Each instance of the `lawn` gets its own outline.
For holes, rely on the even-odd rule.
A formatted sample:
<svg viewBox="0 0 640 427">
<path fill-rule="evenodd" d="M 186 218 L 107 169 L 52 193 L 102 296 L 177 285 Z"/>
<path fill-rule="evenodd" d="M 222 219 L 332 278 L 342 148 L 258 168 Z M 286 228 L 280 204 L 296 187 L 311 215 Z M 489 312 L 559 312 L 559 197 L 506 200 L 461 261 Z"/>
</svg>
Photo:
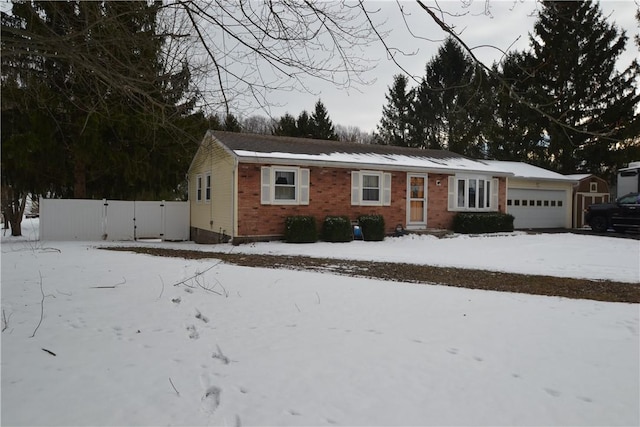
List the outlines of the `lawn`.
<svg viewBox="0 0 640 427">
<path fill-rule="evenodd" d="M 314 271 L 244 267 L 209 259 L 191 260 L 101 250 L 86 242 L 40 242 L 26 239 L 2 238 L 2 425 L 638 425 L 640 421 L 640 378 L 639 305 L 394 282 Z M 640 249 L 636 240 L 567 235 L 530 235 L 517 233 L 479 237 L 457 236 L 445 240 L 416 235 L 388 239 L 380 243 L 288 245 L 278 242 L 239 246 L 200 246 L 189 243 L 138 243 L 172 248 L 253 254 L 296 255 L 478 268 L 507 272 L 639 283 Z"/>
</svg>

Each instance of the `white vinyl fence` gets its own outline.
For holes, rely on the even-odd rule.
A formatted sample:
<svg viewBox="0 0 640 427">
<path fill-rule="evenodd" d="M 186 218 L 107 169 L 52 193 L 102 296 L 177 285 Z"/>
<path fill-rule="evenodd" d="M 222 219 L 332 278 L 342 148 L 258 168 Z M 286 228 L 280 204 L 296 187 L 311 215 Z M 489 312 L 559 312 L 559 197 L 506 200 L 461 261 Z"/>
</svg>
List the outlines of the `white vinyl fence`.
<svg viewBox="0 0 640 427">
<path fill-rule="evenodd" d="M 39 238 L 44 241 L 67 241 L 71 240 L 92 241 L 104 240 L 121 241 L 144 239 L 159 239 L 173 241 L 182 241 L 189 240 L 189 223 L 190 219 L 189 202 L 168 201 L 132 201 L 104 200 L 54 199 L 40 199 L 40 215 Z"/>
</svg>

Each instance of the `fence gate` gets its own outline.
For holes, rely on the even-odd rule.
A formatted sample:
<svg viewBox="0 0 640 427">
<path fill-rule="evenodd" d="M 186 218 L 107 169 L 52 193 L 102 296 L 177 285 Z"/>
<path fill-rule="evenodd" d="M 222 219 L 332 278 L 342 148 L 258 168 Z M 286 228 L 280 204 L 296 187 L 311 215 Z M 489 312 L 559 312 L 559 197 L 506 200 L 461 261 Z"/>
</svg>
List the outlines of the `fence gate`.
<svg viewBox="0 0 640 427">
<path fill-rule="evenodd" d="M 40 199 L 40 223 L 39 234 L 40 240 L 73 240 L 94 241 L 101 240 L 120 241 L 146 239 L 158 239 L 175 241 L 189 240 L 189 202 L 97 200 L 57 199 Z"/>
</svg>

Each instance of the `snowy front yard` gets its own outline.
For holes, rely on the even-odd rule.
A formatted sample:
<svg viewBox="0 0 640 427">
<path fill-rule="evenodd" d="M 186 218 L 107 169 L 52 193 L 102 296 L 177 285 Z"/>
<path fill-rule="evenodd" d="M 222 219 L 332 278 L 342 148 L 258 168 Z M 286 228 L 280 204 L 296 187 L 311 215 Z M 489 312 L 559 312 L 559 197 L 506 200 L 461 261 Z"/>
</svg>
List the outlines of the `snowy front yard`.
<svg viewBox="0 0 640 427">
<path fill-rule="evenodd" d="M 2 240 L 2 309 L 7 328 L 2 332 L 2 425 L 638 425 L 640 421 L 640 378 L 639 305 L 589 301 L 434 286 L 395 283 L 317 273 L 240 267 L 208 261 L 169 259 L 100 250 L 90 243 Z M 293 253 L 315 256 L 425 263 L 576 277 L 604 278 L 635 283 L 640 281 L 640 248 L 636 240 L 588 236 L 516 234 L 492 237 L 412 238 L 389 239 L 381 243 L 287 245 L 280 243 L 215 247 L 173 243 L 165 246 L 256 253 Z M 175 284 L 212 267 L 196 280 Z"/>
</svg>

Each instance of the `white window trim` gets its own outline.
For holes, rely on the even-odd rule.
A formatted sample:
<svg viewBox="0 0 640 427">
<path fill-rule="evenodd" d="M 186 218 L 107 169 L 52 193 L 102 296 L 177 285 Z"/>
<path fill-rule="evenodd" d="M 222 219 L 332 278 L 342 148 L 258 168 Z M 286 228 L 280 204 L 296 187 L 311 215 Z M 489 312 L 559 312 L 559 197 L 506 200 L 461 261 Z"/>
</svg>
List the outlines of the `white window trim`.
<svg viewBox="0 0 640 427">
<path fill-rule="evenodd" d="M 203 199 L 203 194 L 202 189 L 203 191 L 202 185 L 203 181 L 202 180 L 202 174 L 197 174 L 196 177 L 195 193 L 196 203 L 202 203 Z"/>
<path fill-rule="evenodd" d="M 204 199 L 205 203 L 209 203 L 211 202 L 212 194 L 212 176 L 211 172 L 207 172 L 205 175 L 204 180 Z"/>
<path fill-rule="evenodd" d="M 487 212 L 498 211 L 498 204 L 499 191 L 498 193 L 499 180 L 490 176 L 482 175 L 464 175 L 461 174 L 453 176 L 449 176 L 448 181 L 448 211 L 473 212 Z M 487 195 L 485 192 L 485 203 L 489 205 L 482 208 L 476 207 L 467 207 L 468 202 L 469 180 L 481 180 L 490 183 L 489 192 Z M 458 206 L 459 188 L 459 183 L 463 179 L 465 183 L 464 187 L 465 191 L 464 198 L 465 206 Z M 478 196 L 476 192 L 476 204 L 477 206 Z"/>
<path fill-rule="evenodd" d="M 391 206 L 391 174 L 379 171 L 361 170 L 361 171 L 352 171 L 352 190 L 351 201 L 352 205 L 367 206 Z M 363 186 L 364 176 L 377 176 L 379 184 L 379 200 L 363 200 L 363 193 L 364 189 Z"/>
<path fill-rule="evenodd" d="M 305 169 L 297 167 L 277 166 L 266 166 L 261 168 L 261 204 L 266 205 L 309 205 L 309 169 Z M 276 172 L 293 172 L 295 184 L 295 199 L 286 200 L 276 199 L 275 195 L 276 189 Z"/>
</svg>

